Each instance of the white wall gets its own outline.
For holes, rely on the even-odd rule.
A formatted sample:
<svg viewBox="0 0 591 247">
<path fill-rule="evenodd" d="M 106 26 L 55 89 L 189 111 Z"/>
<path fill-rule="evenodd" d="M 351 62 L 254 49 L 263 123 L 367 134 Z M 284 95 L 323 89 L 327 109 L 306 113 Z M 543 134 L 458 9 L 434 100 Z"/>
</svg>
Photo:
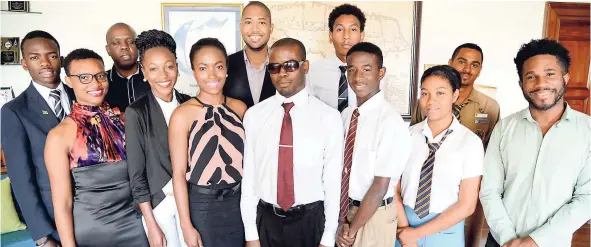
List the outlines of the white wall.
<svg viewBox="0 0 591 247">
<path fill-rule="evenodd" d="M 543 25 L 545 2 L 446 2 L 432 1 L 423 3 L 419 64 L 419 69 L 421 76 L 424 64 L 447 64 L 455 48 L 462 43 L 470 42 L 478 44 L 483 50 L 484 57 L 482 71 L 475 84 L 497 87 L 496 98 L 500 106 L 502 118 L 527 106 L 518 84 L 518 78 L 513 60 L 520 46 L 532 39 L 542 38 L 543 32 Z"/>
<path fill-rule="evenodd" d="M 447 63 L 455 47 L 466 42 L 478 43 L 483 49 L 484 53 L 483 67 L 480 78 L 475 83 L 498 87 L 496 96 L 501 108 L 502 117 L 527 106 L 517 83 L 518 78 L 514 68 L 513 59 L 520 45 L 534 38 L 540 38 L 542 34 L 544 10 L 544 2 L 450 2 L 428 1 L 423 3 L 419 66 L 421 75 L 424 64 L 436 64 Z M 106 67 L 110 68 L 112 63 L 105 50 L 105 33 L 109 26 L 116 22 L 124 22 L 129 24 L 139 32 L 149 29 L 161 29 L 160 1 L 153 0 L 141 1 L 118 0 L 120 1 L 69 1 L 65 2 L 49 1 L 31 1 L 31 11 L 41 12 L 44 14 L 18 14 L 1 12 L 1 36 L 17 36 L 22 38 L 29 31 L 39 29 L 47 31 L 56 37 L 60 42 L 64 56 L 73 49 L 83 47 L 95 50 L 105 59 Z M 13 86 L 17 94 L 23 91 L 29 85 L 30 76 L 19 66 L 0 66 L 1 86 Z M 6 2 L 2 2 L 2 9 L 6 9 Z"/>
</svg>

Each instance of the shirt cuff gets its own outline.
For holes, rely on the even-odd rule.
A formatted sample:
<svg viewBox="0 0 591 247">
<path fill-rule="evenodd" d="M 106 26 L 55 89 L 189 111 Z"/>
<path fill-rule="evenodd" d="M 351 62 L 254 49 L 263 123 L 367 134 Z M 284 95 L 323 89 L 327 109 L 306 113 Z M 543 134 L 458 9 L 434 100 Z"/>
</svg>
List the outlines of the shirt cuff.
<svg viewBox="0 0 591 247">
<path fill-rule="evenodd" d="M 256 225 L 253 227 L 245 227 L 245 240 L 248 241 L 252 241 L 259 240 L 258 229 L 257 231 Z"/>
<path fill-rule="evenodd" d="M 322 237 L 321 240 L 320 244 L 324 246 L 331 247 L 332 247 L 335 245 L 336 241 L 336 233 L 334 233 L 332 234 L 324 232 Z"/>
</svg>

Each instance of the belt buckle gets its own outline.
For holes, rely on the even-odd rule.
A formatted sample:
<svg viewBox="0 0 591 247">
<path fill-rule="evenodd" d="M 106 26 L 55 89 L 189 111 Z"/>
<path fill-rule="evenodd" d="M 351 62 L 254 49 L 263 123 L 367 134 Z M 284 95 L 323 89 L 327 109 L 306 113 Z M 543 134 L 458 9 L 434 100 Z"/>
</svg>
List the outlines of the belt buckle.
<svg viewBox="0 0 591 247">
<path fill-rule="evenodd" d="M 281 215 L 277 213 L 276 209 L 277 209 L 274 205 L 270 204 L 272 207 L 275 215 L 281 217 L 281 218 L 285 218 L 288 216 L 284 215 Z"/>
</svg>

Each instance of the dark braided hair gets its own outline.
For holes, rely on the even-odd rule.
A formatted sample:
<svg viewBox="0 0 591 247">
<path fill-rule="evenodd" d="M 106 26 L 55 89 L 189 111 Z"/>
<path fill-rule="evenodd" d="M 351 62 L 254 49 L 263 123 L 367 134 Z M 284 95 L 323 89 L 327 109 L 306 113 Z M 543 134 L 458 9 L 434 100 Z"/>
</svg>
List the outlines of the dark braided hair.
<svg viewBox="0 0 591 247">
<path fill-rule="evenodd" d="M 172 52 L 176 59 L 176 44 L 172 36 L 164 31 L 152 29 L 152 30 L 145 31 L 139 34 L 136 40 L 136 46 L 138 50 L 140 64 L 142 63 L 143 57 L 146 51 L 152 48 L 158 47 L 162 47 L 166 48 Z"/>
</svg>

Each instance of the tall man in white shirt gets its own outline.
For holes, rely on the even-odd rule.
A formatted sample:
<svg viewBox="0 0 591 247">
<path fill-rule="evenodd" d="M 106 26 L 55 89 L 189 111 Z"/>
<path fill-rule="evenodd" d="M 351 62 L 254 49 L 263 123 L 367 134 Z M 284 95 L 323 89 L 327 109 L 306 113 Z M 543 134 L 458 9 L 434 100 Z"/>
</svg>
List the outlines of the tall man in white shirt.
<svg viewBox="0 0 591 247">
<path fill-rule="evenodd" d="M 307 82 L 313 94 L 325 103 L 341 112 L 349 106 L 356 107 L 356 97 L 354 93 L 347 83 L 346 68 L 346 55 L 350 48 L 364 39 L 364 31 L 366 19 L 365 15 L 358 7 L 348 4 L 343 4 L 333 9 L 329 16 L 328 25 L 330 31 L 328 36 L 335 49 L 335 53 L 330 55 L 326 58 L 318 61 L 313 61 L 311 64 Z"/>
<path fill-rule="evenodd" d="M 270 247 L 333 246 L 338 225 L 339 203 L 343 146 L 343 130 L 339 113 L 313 96 L 305 86 L 305 75 L 309 69 L 304 46 L 300 41 L 290 38 L 284 38 L 274 43 L 271 48 L 268 69 L 278 94 L 250 108 L 245 114 L 244 123 L 246 134 L 242 188 L 241 211 L 245 229 L 245 235 L 248 247 L 255 246 Z"/>
<path fill-rule="evenodd" d="M 526 247 L 537 246 L 542 247 L 571 246 L 572 234 L 591 218 L 591 117 L 574 110 L 564 101 L 564 96 L 570 77 L 568 70 L 571 60 L 567 49 L 554 40 L 541 39 L 532 41 L 522 46 L 514 60 L 516 65 L 524 97 L 529 103 L 529 107 L 506 118 L 502 119 L 493 131 L 485 157 L 485 166 L 480 195 L 486 218 L 491 230 L 486 245 L 488 247 L 502 246 L 507 247 L 521 246 Z"/>
<path fill-rule="evenodd" d="M 337 242 L 339 246 L 394 246 L 396 238 L 397 215 L 395 203 L 393 203 L 394 189 L 404 168 L 411 151 L 409 131 L 402 118 L 385 99 L 379 88 L 380 80 L 384 77 L 386 69 L 383 65 L 383 56 L 379 47 L 371 43 L 362 42 L 353 46 L 347 53 L 347 70 L 350 86 L 356 94 L 357 107 L 349 107 L 342 112 L 342 116 L 346 131 L 346 137 L 344 159 L 344 166 L 342 174 L 341 213 L 339 219 L 340 227 Z"/>
</svg>

